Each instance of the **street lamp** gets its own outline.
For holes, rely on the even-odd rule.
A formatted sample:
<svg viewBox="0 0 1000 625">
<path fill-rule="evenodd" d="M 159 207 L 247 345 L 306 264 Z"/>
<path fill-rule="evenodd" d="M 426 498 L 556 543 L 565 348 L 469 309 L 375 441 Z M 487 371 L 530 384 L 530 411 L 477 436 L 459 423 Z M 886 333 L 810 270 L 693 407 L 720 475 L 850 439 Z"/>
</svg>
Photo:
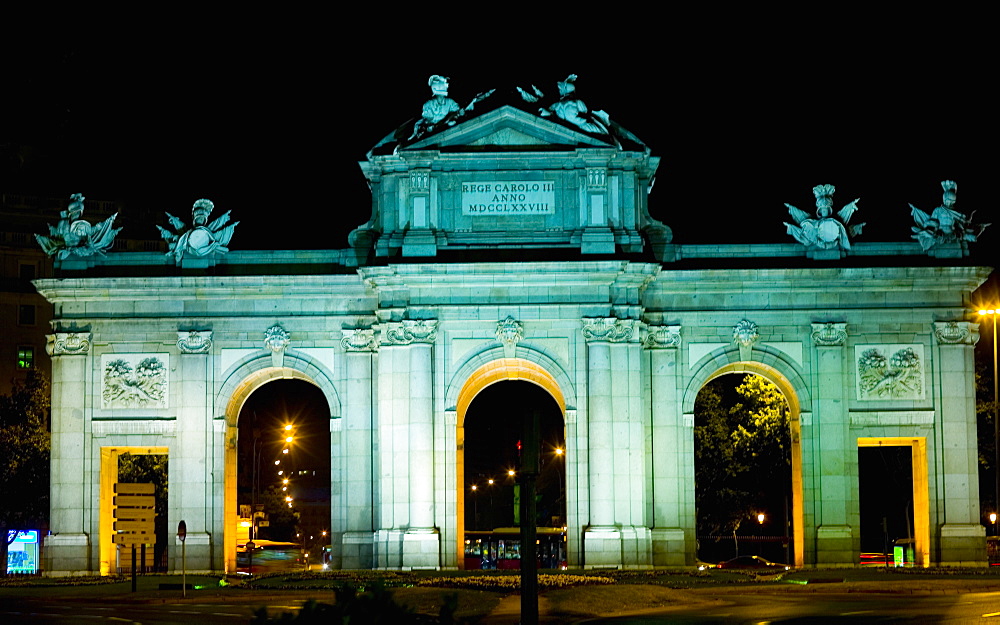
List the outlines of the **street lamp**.
<svg viewBox="0 0 1000 625">
<path fill-rule="evenodd" d="M 997 533 L 996 528 L 997 516 L 998 516 L 996 512 L 992 512 L 994 513 L 990 513 L 989 518 L 994 530 L 994 535 L 998 534 Z"/>
<path fill-rule="evenodd" d="M 758 513 L 757 516 L 758 523 L 762 526 L 766 518 L 764 513 Z"/>
<path fill-rule="evenodd" d="M 994 462 L 995 494 L 995 504 L 1000 510 L 1000 417 L 998 417 L 998 369 L 997 332 L 997 317 L 1000 313 L 1000 309 L 980 309 L 977 313 L 981 316 L 989 316 L 992 321 L 993 374 L 994 390 L 993 414 L 994 426 L 994 443 L 995 447 Z"/>
</svg>

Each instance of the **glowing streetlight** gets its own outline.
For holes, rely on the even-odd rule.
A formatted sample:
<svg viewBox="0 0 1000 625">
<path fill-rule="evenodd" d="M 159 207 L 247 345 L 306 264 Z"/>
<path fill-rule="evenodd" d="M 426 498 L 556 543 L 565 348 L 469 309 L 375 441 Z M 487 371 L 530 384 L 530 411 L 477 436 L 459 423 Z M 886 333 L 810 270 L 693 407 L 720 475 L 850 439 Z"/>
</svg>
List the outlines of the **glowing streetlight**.
<svg viewBox="0 0 1000 625">
<path fill-rule="evenodd" d="M 994 458 L 995 498 L 995 505 L 1000 509 L 1000 416 L 998 414 L 998 370 L 997 329 L 997 317 L 1000 313 L 1000 309 L 995 308 L 989 309 L 981 309 L 977 311 L 980 316 L 988 316 L 992 319 L 993 365 L 994 398 L 993 407 L 994 435 L 995 453 Z"/>
<path fill-rule="evenodd" d="M 284 430 L 289 431 L 290 431 L 293 429 L 293 425 L 291 424 L 287 424 L 284 426 Z"/>
<path fill-rule="evenodd" d="M 479 487 L 475 484 L 471 485 L 471 491 L 476 491 L 478 488 Z"/>
<path fill-rule="evenodd" d="M 565 453 L 563 448 L 559 447 L 554 448 L 554 452 L 557 456 L 561 456 Z"/>
<path fill-rule="evenodd" d="M 515 472 L 513 469 L 509 469 L 507 472 L 507 474 L 510 478 L 511 477 L 515 476 Z"/>
<path fill-rule="evenodd" d="M 765 518 L 766 518 L 764 513 L 759 513 L 755 516 L 757 516 L 758 524 L 763 525 Z"/>
<path fill-rule="evenodd" d="M 489 485 L 493 485 L 494 484 L 494 480 L 495 479 L 491 478 L 487 480 Z"/>
</svg>

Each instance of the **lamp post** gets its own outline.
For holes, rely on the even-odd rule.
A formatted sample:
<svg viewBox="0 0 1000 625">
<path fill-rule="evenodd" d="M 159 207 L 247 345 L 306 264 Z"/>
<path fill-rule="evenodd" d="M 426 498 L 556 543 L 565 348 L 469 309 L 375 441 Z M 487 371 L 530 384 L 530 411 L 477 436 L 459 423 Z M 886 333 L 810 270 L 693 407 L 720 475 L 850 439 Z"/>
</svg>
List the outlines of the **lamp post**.
<svg viewBox="0 0 1000 625">
<path fill-rule="evenodd" d="M 992 339 L 993 373 L 994 390 L 993 404 L 994 438 L 995 452 L 994 457 L 995 503 L 996 509 L 1000 509 L 1000 417 L 998 417 L 998 381 L 997 316 L 1000 315 L 1000 310 L 994 309 L 980 309 L 977 313 L 981 316 L 987 316 L 991 317 L 993 330 Z"/>
<path fill-rule="evenodd" d="M 994 513 L 990 513 L 989 518 L 992 525 L 993 525 L 994 535 L 997 535 L 996 526 L 996 524 L 998 516 L 996 512 L 992 512 Z"/>
</svg>

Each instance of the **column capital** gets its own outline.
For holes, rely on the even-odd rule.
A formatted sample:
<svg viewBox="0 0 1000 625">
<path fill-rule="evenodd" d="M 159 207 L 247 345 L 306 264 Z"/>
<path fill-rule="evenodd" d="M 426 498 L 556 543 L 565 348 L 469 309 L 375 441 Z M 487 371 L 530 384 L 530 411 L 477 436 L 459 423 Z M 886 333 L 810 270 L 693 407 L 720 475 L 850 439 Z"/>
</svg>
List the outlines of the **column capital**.
<svg viewBox="0 0 1000 625">
<path fill-rule="evenodd" d="M 398 322 L 390 322 L 383 324 L 381 334 L 381 344 L 386 346 L 409 345 L 415 343 L 433 344 L 437 339 L 438 320 L 403 320 Z"/>
<path fill-rule="evenodd" d="M 680 325 L 651 325 L 647 327 L 647 333 L 643 341 L 643 347 L 650 349 L 676 349 L 680 347 L 681 342 Z"/>
<path fill-rule="evenodd" d="M 847 323 L 835 322 L 811 323 L 812 330 L 811 337 L 815 345 L 820 346 L 845 346 L 848 334 L 846 327 Z"/>
<path fill-rule="evenodd" d="M 638 340 L 638 330 L 639 322 L 632 319 L 619 319 L 615 317 L 582 318 L 583 327 L 582 331 L 587 342 L 605 342 L 618 343 Z"/>
<path fill-rule="evenodd" d="M 958 321 L 949 321 L 945 322 L 933 322 L 933 333 L 939 343 L 945 344 L 975 345 L 979 339 L 979 324 L 974 322 Z"/>
<path fill-rule="evenodd" d="M 177 345 L 182 354 L 207 354 L 211 349 L 213 344 L 212 337 L 213 333 L 211 330 L 201 331 L 191 330 L 189 331 L 177 331 Z"/>
<path fill-rule="evenodd" d="M 376 352 L 378 349 L 378 343 L 376 338 L 374 329 L 344 329 L 341 341 L 341 346 L 348 352 Z"/>
<path fill-rule="evenodd" d="M 91 347 L 91 332 L 57 332 L 47 336 L 46 351 L 50 356 L 73 355 L 85 354 L 89 352 Z"/>
</svg>

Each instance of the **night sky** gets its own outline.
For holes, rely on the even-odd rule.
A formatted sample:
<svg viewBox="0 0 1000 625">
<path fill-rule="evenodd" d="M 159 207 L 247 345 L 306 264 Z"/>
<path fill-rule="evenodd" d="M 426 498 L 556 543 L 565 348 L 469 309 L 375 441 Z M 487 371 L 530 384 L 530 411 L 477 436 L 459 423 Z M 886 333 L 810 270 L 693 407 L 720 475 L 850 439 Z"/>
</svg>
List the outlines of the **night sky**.
<svg viewBox="0 0 1000 625">
<path fill-rule="evenodd" d="M 662 161 L 651 200 L 652 214 L 672 227 L 676 242 L 793 242 L 781 222 L 788 220 L 784 201 L 811 211 L 813 185 L 835 184 L 837 208 L 860 196 L 856 220 L 869 224 L 857 241 L 910 240 L 909 202 L 929 212 L 939 203 L 943 178 L 959 181 L 958 208 L 988 222 L 997 213 L 987 189 L 996 170 L 997 125 L 991 86 L 995 77 L 994 55 L 982 39 L 954 29 L 943 32 L 853 24 L 843 30 L 824 21 L 805 21 L 798 27 L 751 28 L 733 16 L 728 23 L 670 21 L 654 33 L 608 33 L 586 45 L 570 36 L 534 41 L 530 46 L 477 45 L 441 24 L 425 33 L 353 25 L 362 40 L 297 21 L 293 30 L 279 19 L 269 31 L 218 32 L 211 29 L 107 37 L 90 34 L 3 44 L 4 95 L 0 117 L 0 191 L 60 196 L 74 192 L 185 215 L 196 198 L 207 197 L 241 221 L 231 248 L 346 248 L 346 234 L 370 216 L 370 195 L 357 163 L 378 140 L 418 113 L 430 94 L 426 77 L 437 72 L 451 77 L 451 96 L 464 106 L 478 91 L 535 84 L 548 93 L 569 73 L 579 74 L 577 94 L 593 109 L 602 109 L 642 139 Z M 1000 226 L 987 230 L 977 251 L 994 246 Z"/>
<path fill-rule="evenodd" d="M 19 24 L 0 43 L 0 192 L 65 197 L 72 193 L 188 216 L 193 201 L 206 196 L 241 222 L 230 249 L 344 248 L 347 233 L 370 217 L 370 194 L 357 163 L 383 137 L 420 112 L 431 73 L 451 77 L 451 96 L 462 105 L 483 90 L 535 84 L 548 94 L 567 74 L 576 73 L 579 97 L 637 135 L 662 159 L 650 203 L 652 215 L 673 228 L 675 243 L 794 242 L 785 232 L 786 201 L 811 212 L 815 184 L 834 183 L 836 208 L 860 197 L 856 221 L 868 222 L 858 241 L 910 241 L 910 202 L 929 213 L 941 200 L 940 180 L 959 182 L 958 209 L 994 224 L 972 250 L 976 261 L 994 265 L 1000 224 L 992 187 L 997 171 L 996 53 L 993 36 L 963 22 L 958 16 L 937 10 L 915 25 L 908 16 L 763 14 L 756 8 L 744 16 L 714 5 L 699 16 L 670 13 L 653 21 L 651 15 L 571 11 L 588 26 L 505 10 L 486 20 L 451 13 L 444 22 L 439 7 L 335 21 L 306 14 L 228 16 L 225 22 L 207 23 L 201 14 L 174 30 L 147 23 L 98 32 L 81 23 L 73 34 Z"/>
</svg>

